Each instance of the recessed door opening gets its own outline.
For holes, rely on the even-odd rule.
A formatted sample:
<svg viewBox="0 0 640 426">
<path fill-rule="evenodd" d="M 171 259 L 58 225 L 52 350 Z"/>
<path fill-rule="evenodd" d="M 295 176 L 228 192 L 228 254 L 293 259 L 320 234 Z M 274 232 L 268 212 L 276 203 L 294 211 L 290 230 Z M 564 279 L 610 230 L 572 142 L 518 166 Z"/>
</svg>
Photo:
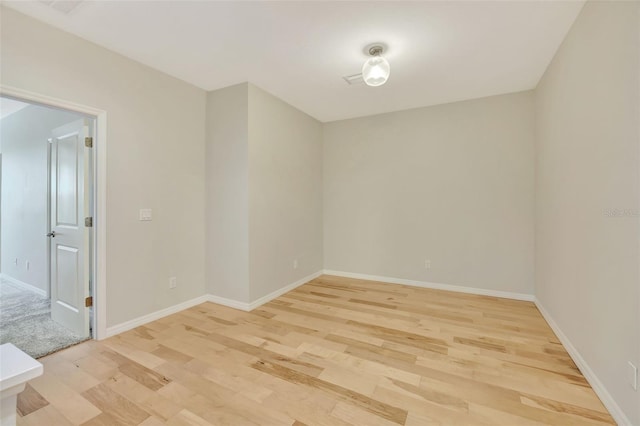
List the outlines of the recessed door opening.
<svg viewBox="0 0 640 426">
<path fill-rule="evenodd" d="M 0 344 L 10 342 L 35 358 L 40 357 L 91 338 L 95 329 L 93 304 L 95 291 L 93 287 L 95 243 L 93 224 L 95 220 L 94 204 L 94 143 L 96 136 L 96 118 L 85 114 L 2 96 L 0 100 L 0 309 Z"/>
</svg>

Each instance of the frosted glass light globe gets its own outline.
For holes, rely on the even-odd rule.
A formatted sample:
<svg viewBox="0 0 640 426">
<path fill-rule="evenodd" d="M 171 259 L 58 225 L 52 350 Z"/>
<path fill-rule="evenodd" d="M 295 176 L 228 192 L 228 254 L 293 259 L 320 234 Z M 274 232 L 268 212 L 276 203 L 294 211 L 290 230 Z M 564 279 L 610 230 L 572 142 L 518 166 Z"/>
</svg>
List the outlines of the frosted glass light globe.
<svg viewBox="0 0 640 426">
<path fill-rule="evenodd" d="M 369 86 L 380 86 L 386 82 L 390 73 L 390 66 L 387 60 L 381 56 L 375 56 L 368 59 L 364 64 L 362 68 L 362 76 L 365 83 Z"/>
</svg>

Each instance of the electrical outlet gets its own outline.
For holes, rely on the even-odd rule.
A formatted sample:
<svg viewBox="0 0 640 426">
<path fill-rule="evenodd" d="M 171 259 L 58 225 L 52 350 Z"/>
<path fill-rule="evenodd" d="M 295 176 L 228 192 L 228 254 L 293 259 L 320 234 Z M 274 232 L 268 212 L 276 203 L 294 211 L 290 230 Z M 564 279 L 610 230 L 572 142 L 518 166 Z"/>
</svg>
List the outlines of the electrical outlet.
<svg viewBox="0 0 640 426">
<path fill-rule="evenodd" d="M 152 219 L 152 209 L 140 209 L 139 212 L 139 220 L 142 221 L 151 221 Z"/>
<path fill-rule="evenodd" d="M 638 387 L 638 371 L 636 366 L 630 361 L 629 360 L 628 365 L 629 383 L 633 389 L 637 391 Z"/>
<path fill-rule="evenodd" d="M 297 269 L 298 267 L 298 259 L 294 259 L 293 264 L 293 269 Z"/>
<path fill-rule="evenodd" d="M 169 288 L 172 289 L 176 288 L 177 286 L 177 277 L 170 277 L 169 280 Z"/>
<path fill-rule="evenodd" d="M 431 268 L 431 261 L 430 259 L 426 259 L 425 262 L 425 269 L 428 270 Z"/>
</svg>

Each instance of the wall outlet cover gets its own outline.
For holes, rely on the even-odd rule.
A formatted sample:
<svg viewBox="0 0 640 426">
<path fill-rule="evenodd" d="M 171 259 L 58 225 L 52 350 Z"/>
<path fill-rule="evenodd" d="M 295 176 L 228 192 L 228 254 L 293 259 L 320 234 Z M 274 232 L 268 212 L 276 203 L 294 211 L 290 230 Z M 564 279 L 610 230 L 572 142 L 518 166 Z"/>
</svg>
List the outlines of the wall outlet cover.
<svg viewBox="0 0 640 426">
<path fill-rule="evenodd" d="M 152 209 L 140 209 L 139 212 L 139 220 L 142 221 L 151 221 L 152 219 Z"/>
</svg>

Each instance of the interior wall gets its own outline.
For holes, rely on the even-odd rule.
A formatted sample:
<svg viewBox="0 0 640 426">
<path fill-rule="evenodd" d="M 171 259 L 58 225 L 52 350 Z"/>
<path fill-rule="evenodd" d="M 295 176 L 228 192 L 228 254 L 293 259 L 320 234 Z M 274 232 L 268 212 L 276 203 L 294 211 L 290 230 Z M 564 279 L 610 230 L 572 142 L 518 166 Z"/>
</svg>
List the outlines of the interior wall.
<svg viewBox="0 0 640 426">
<path fill-rule="evenodd" d="M 249 189 L 248 84 L 245 83 L 207 93 L 206 198 L 206 276 L 209 293 L 221 297 L 246 303 L 250 301 L 249 280 Z"/>
<path fill-rule="evenodd" d="M 537 206 L 536 221 L 536 296 L 624 412 L 632 424 L 640 424 L 640 393 L 631 389 L 628 360 L 640 368 L 640 278 L 639 274 L 640 196 L 640 66 L 640 2 L 587 2 L 547 70 L 536 91 L 537 142 L 536 189 Z"/>
<path fill-rule="evenodd" d="M 47 175 L 48 169 L 48 139 L 53 129 L 82 118 L 80 115 L 60 110 L 31 105 L 0 120 L 0 137 L 3 157 L 1 198 L 1 235 L 2 271 L 3 275 L 34 287 L 46 293 L 48 289 L 48 274 L 47 249 L 50 240 L 45 236 L 48 231 L 47 209 L 48 199 Z M 25 265 L 29 261 L 29 268 Z"/>
<path fill-rule="evenodd" d="M 106 250 L 107 268 L 107 326 L 112 326 L 194 298 L 204 294 L 205 210 L 205 91 L 145 66 L 84 40 L 37 21 L 10 9 L 2 7 L 0 65 L 2 84 L 107 111 L 106 187 L 107 233 Z M 153 208 L 153 220 L 149 222 L 138 221 L 140 208 Z M 177 276 L 177 288 L 169 289 L 170 276 Z"/>
<path fill-rule="evenodd" d="M 322 127 L 321 123 L 250 83 L 245 83 L 207 93 L 207 153 L 206 158 L 207 180 L 207 280 L 209 292 L 215 296 L 247 304 L 285 287 L 322 269 Z"/>
<path fill-rule="evenodd" d="M 251 288 L 251 299 L 255 300 L 323 269 L 322 166 L 322 126 L 320 122 L 254 85 L 249 84 L 249 264 Z"/>
<path fill-rule="evenodd" d="M 226 112 L 228 97 L 209 93 L 13 11 L 2 7 L 0 65 L 3 84 L 105 110 L 108 116 L 107 185 L 108 327 L 205 294 L 205 236 L 210 291 L 220 290 L 228 297 L 248 302 L 304 276 L 323 264 L 327 269 L 528 294 L 534 290 L 534 132 L 536 136 L 536 295 L 634 423 L 640 423 L 638 395 L 626 384 L 628 359 L 640 365 L 638 262 L 639 200 L 638 103 L 638 2 L 588 2 L 537 89 L 535 114 L 531 91 L 319 125 L 303 114 L 247 83 L 233 97 L 235 108 Z M 228 235 L 218 234 L 206 225 L 223 200 L 231 200 L 235 208 L 220 211 L 214 222 L 238 231 Z M 236 262 L 218 278 L 214 265 L 225 266 L 226 245 L 215 246 L 216 237 L 234 244 Z M 153 222 L 138 222 L 139 208 L 153 208 Z M 169 276 L 178 277 L 178 288 L 168 289 Z M 231 177 L 234 184 L 218 186 L 219 180 Z M 250 277 L 265 277 L 249 288 Z M 324 226 L 324 243 L 316 234 Z"/>
<path fill-rule="evenodd" d="M 534 210 L 534 124 L 532 91 L 328 123 L 324 127 L 324 251 L 325 269 L 416 281 L 472 287 L 488 290 L 533 294 Z"/>
</svg>

